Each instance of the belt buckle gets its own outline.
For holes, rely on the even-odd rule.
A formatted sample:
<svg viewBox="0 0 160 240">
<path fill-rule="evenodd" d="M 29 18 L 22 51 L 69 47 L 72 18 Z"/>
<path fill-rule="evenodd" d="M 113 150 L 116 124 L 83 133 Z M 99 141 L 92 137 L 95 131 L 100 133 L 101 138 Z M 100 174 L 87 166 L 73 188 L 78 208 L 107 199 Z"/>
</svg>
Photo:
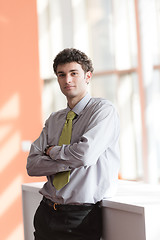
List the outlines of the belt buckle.
<svg viewBox="0 0 160 240">
<path fill-rule="evenodd" d="M 57 211 L 57 207 L 55 206 L 60 205 L 58 203 L 54 203 L 53 206 L 54 210 Z"/>
</svg>

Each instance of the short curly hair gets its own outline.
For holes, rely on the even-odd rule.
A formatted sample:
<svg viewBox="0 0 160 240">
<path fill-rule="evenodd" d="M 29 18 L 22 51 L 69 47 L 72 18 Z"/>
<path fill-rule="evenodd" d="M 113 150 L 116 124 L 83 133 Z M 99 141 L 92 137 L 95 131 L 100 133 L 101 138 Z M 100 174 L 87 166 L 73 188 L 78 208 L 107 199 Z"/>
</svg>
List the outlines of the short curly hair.
<svg viewBox="0 0 160 240">
<path fill-rule="evenodd" d="M 57 73 L 57 66 L 63 64 L 74 62 L 76 62 L 81 65 L 85 73 L 89 71 L 92 72 L 94 71 L 92 64 L 92 62 L 85 53 L 81 52 L 81 51 L 74 48 L 67 48 L 58 53 L 58 54 L 55 58 L 53 62 L 53 69 L 56 75 Z"/>
</svg>

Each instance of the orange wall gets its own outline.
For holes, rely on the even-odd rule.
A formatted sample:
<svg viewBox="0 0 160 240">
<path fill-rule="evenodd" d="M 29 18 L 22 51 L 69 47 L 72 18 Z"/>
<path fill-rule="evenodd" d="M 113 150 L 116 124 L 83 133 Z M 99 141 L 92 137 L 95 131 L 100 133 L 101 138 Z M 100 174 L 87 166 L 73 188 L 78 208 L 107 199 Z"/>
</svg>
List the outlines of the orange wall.
<svg viewBox="0 0 160 240">
<path fill-rule="evenodd" d="M 38 43 L 37 14 L 36 11 L 36 0 L 0 0 L 0 197 L 0 239 L 5 240 L 12 240 L 10 239 L 23 240 L 22 210 L 21 189 L 21 184 L 25 182 L 40 181 L 45 180 L 40 178 L 31 178 L 27 176 L 26 169 L 26 159 L 29 152 L 22 151 L 22 142 L 28 140 L 32 141 L 38 137 L 42 126 L 41 119 L 41 94 L 42 82 L 39 76 Z"/>
</svg>

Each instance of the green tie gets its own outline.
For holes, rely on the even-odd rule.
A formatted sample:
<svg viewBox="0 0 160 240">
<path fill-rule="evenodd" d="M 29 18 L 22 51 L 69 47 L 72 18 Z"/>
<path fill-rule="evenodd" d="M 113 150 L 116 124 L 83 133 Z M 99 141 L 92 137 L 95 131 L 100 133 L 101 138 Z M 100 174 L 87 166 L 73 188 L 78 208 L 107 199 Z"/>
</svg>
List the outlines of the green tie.
<svg viewBox="0 0 160 240">
<path fill-rule="evenodd" d="M 72 132 L 72 121 L 75 117 L 76 115 L 73 111 L 69 111 L 67 115 L 67 118 L 62 131 L 61 136 L 60 136 L 58 145 L 61 146 L 64 144 L 68 145 L 69 144 L 70 144 Z M 69 181 L 70 171 L 65 171 L 67 172 L 62 172 L 58 173 L 54 176 L 53 183 L 53 184 L 57 190 L 59 190 L 65 186 Z"/>
</svg>

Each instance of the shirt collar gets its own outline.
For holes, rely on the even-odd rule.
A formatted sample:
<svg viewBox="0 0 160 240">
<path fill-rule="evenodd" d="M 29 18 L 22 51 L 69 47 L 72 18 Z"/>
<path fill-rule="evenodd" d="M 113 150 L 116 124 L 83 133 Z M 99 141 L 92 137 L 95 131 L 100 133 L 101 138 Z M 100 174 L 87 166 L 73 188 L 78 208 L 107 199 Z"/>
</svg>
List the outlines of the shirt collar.
<svg viewBox="0 0 160 240">
<path fill-rule="evenodd" d="M 85 107 L 91 98 L 90 94 L 88 93 L 84 96 L 86 97 L 84 97 L 76 104 L 72 110 L 74 112 L 75 112 L 78 116 L 81 112 Z M 68 105 L 67 110 L 67 112 L 71 110 Z"/>
</svg>

